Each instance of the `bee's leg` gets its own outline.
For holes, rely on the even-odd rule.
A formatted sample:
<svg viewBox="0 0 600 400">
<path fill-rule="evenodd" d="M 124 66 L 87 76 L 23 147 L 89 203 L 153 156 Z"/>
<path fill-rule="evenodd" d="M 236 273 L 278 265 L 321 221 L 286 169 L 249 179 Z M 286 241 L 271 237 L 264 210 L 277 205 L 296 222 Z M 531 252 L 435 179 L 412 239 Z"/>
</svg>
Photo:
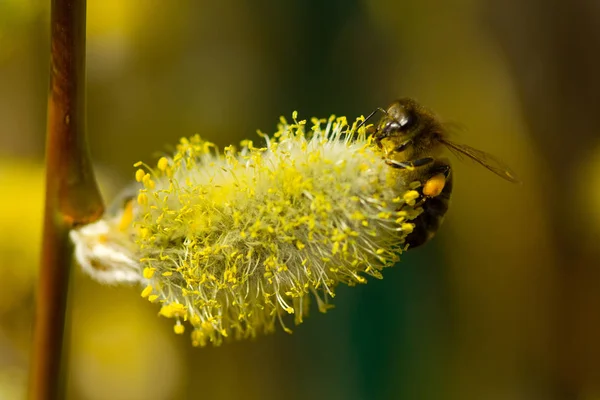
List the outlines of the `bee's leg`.
<svg viewBox="0 0 600 400">
<path fill-rule="evenodd" d="M 401 162 L 390 159 L 385 160 L 386 164 L 394 168 L 403 169 L 407 169 L 411 170 L 412 169 L 430 164 L 435 161 L 433 158 L 429 157 L 419 159 L 410 161 L 405 161 Z"/>
<path fill-rule="evenodd" d="M 448 209 L 453 184 L 452 177 L 452 171 L 448 160 L 444 159 L 436 159 L 427 169 L 423 175 L 422 186 L 416 190 L 422 194 L 421 206 L 424 210 L 417 218 L 412 221 L 414 228 L 412 232 L 407 236 L 406 241 L 410 249 L 420 246 L 430 240 L 438 230 Z"/>
</svg>

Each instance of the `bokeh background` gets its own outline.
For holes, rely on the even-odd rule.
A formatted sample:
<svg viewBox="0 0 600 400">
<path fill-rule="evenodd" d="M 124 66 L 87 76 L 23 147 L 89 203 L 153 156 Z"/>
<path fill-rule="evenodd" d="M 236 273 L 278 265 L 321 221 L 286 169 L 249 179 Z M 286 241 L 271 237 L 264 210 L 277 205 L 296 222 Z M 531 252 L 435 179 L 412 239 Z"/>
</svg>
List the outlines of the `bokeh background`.
<svg viewBox="0 0 600 400">
<path fill-rule="evenodd" d="M 469 162 L 455 161 L 455 192 L 445 225 L 433 243 L 405 255 L 399 266 L 385 271 L 385 279 L 355 288 L 340 288 L 332 311 L 325 315 L 315 312 L 291 335 L 283 333 L 215 348 L 192 349 L 187 335 L 175 336 L 171 321 L 157 317 L 157 309 L 139 296 L 138 288 L 100 287 L 76 269 L 72 280 L 68 399 L 160 400 L 165 399 L 600 399 L 600 79 L 600 3 L 594 0 L 503 0 L 358 0 L 222 1 L 90 0 L 88 4 L 88 132 L 94 160 L 107 201 L 132 178 L 134 161 L 149 160 L 182 137 L 198 133 L 222 146 L 256 135 L 254 130 L 273 131 L 279 116 L 297 110 L 301 117 L 339 115 L 356 118 L 401 96 L 413 96 L 445 118 L 464 126 L 454 139 L 496 154 L 519 173 L 524 185 L 511 185 Z M 49 2 L 38 0 L 0 0 L 0 400 L 23 398 L 26 385 L 42 219 L 44 138 L 49 56 Z"/>
</svg>

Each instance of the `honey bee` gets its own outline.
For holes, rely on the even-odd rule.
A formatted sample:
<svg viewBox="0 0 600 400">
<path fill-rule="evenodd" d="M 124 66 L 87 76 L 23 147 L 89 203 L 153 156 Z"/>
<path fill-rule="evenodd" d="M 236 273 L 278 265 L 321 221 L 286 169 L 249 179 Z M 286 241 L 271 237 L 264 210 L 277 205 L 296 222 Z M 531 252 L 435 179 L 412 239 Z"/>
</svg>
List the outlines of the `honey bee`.
<svg viewBox="0 0 600 400">
<path fill-rule="evenodd" d="M 384 115 L 377 125 L 373 135 L 375 144 L 383 151 L 386 163 L 391 167 L 404 170 L 404 178 L 408 182 L 418 181 L 422 183 L 419 189 L 423 211 L 413 222 L 415 226 L 413 232 L 408 235 L 406 241 L 410 249 L 424 244 L 436 234 L 448 209 L 452 188 L 452 169 L 448 159 L 440 156 L 445 146 L 458 157 L 465 156 L 480 164 L 497 175 L 513 183 L 519 183 L 519 179 L 505 164 L 491 155 L 463 144 L 454 143 L 448 139 L 448 132 L 435 115 L 412 99 L 405 98 L 393 102 L 386 110 L 380 109 L 376 110 L 367 117 L 365 122 L 378 111 L 382 111 Z"/>
</svg>

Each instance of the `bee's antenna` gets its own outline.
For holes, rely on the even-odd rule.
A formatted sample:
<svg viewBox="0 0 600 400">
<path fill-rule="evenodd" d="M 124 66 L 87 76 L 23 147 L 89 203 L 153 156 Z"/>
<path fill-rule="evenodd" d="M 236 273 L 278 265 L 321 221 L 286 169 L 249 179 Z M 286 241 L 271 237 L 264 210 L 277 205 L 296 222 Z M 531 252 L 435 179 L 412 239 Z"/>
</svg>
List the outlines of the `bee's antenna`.
<svg viewBox="0 0 600 400">
<path fill-rule="evenodd" d="M 380 107 L 379 107 L 374 110 L 357 126 L 357 130 L 362 127 L 365 123 L 369 121 L 369 119 L 373 117 L 376 112 L 380 111 L 385 114 L 387 114 L 387 111 Z"/>
</svg>

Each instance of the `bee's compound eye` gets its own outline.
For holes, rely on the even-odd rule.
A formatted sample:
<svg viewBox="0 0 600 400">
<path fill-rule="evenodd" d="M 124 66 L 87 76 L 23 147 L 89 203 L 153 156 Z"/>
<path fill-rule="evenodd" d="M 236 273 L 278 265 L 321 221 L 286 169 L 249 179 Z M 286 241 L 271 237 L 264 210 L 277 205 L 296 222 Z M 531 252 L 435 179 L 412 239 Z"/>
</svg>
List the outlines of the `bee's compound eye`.
<svg viewBox="0 0 600 400">
<path fill-rule="evenodd" d="M 383 132 L 387 134 L 392 133 L 398 131 L 402 129 L 402 127 L 396 120 L 392 120 L 386 123 L 383 129 Z"/>
<path fill-rule="evenodd" d="M 398 110 L 394 114 L 385 125 L 383 129 L 385 133 L 401 132 L 405 131 L 410 128 L 413 124 L 413 119 L 409 112 L 402 108 Z"/>
<path fill-rule="evenodd" d="M 389 131 L 405 131 L 410 128 L 413 124 L 414 120 L 412 113 L 403 106 L 399 106 L 392 109 L 388 112 L 391 118 L 386 127 Z"/>
<path fill-rule="evenodd" d="M 406 112 L 402 112 L 397 120 L 400 127 L 401 128 L 405 128 L 409 126 L 411 122 L 411 119 L 408 113 Z"/>
<path fill-rule="evenodd" d="M 397 123 L 399 129 L 406 129 L 412 125 L 413 119 L 409 112 L 403 109 L 398 115 L 396 118 Z"/>
</svg>

